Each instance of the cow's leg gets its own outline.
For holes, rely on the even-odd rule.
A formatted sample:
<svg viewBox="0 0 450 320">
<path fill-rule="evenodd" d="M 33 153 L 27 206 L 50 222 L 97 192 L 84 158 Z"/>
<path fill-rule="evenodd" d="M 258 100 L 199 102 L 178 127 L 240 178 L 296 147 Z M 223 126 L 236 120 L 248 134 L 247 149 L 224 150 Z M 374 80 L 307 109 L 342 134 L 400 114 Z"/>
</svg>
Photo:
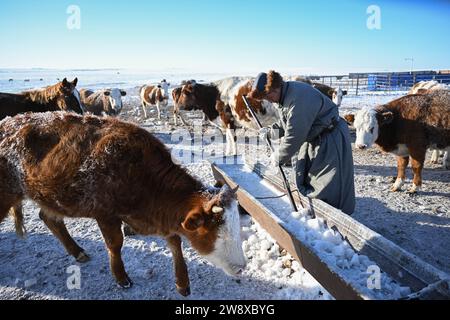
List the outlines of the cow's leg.
<svg viewBox="0 0 450 320">
<path fill-rule="evenodd" d="M 230 139 L 229 129 L 226 129 L 225 135 L 226 141 L 226 149 L 225 154 L 226 156 L 230 156 L 231 154 L 231 137 Z"/>
<path fill-rule="evenodd" d="M 42 208 L 39 213 L 40 218 L 50 230 L 54 236 L 60 240 L 67 252 L 75 258 L 77 262 L 81 263 L 85 263 L 90 260 L 89 256 L 84 252 L 83 248 L 80 247 L 70 235 L 66 227 L 62 218 L 56 217 L 52 215 L 47 214 Z"/>
<path fill-rule="evenodd" d="M 449 170 L 450 170 L 450 147 L 449 147 L 447 148 L 446 149 L 444 155 L 443 161 L 443 165 L 444 169 Z"/>
<path fill-rule="evenodd" d="M 161 120 L 161 108 L 159 103 L 156 104 L 156 105 L 158 116 L 158 120 Z"/>
<path fill-rule="evenodd" d="M 437 164 L 439 163 L 440 151 L 436 149 L 432 149 L 432 154 L 430 162 L 432 164 Z"/>
<path fill-rule="evenodd" d="M 229 128 L 226 130 L 227 148 L 226 155 L 230 156 L 234 156 L 237 155 L 237 141 L 236 130 L 230 129 Z"/>
<path fill-rule="evenodd" d="M 18 237 L 23 238 L 24 238 L 26 234 L 26 230 L 24 224 L 23 217 L 22 202 L 20 202 L 16 204 L 16 205 L 12 207 L 11 212 L 13 216 L 15 225 L 16 233 Z"/>
<path fill-rule="evenodd" d="M 0 223 L 7 217 L 11 209 L 21 204 L 21 199 L 15 196 L 13 196 L 6 194 L 1 194 L 0 192 Z M 17 224 L 16 227 L 17 229 Z"/>
<path fill-rule="evenodd" d="M 409 189 L 408 193 L 413 194 L 417 193 L 422 185 L 422 173 L 424 165 L 426 152 L 426 149 L 419 149 L 417 150 L 411 150 L 412 167 L 414 174 L 413 184 L 411 188 Z"/>
<path fill-rule="evenodd" d="M 97 222 L 105 241 L 106 247 L 107 247 L 110 261 L 110 267 L 113 274 L 117 282 L 121 287 L 126 289 L 132 287 L 132 283 L 126 272 L 121 256 L 121 251 L 123 243 L 123 234 L 121 228 L 122 222 L 118 219 L 110 219 L 106 220 L 98 219 Z"/>
<path fill-rule="evenodd" d="M 147 109 L 146 103 L 143 99 L 142 103 L 142 107 L 144 112 L 144 118 L 147 119 L 147 112 L 146 108 Z"/>
<path fill-rule="evenodd" d="M 181 238 L 177 235 L 175 235 L 167 238 L 167 242 L 172 253 L 173 257 L 173 261 L 176 280 L 176 284 L 177 290 L 181 295 L 186 296 L 190 296 L 190 286 L 187 267 L 186 263 L 183 256 L 182 247 L 182 243 Z"/>
<path fill-rule="evenodd" d="M 398 165 L 398 173 L 397 178 L 391 190 L 392 192 L 396 192 L 401 191 L 402 187 L 405 183 L 406 177 L 406 170 L 408 166 L 409 162 L 409 156 L 407 157 L 397 157 Z"/>
<path fill-rule="evenodd" d="M 178 113 L 175 108 L 173 112 L 174 121 L 174 125 L 177 126 L 178 126 Z"/>
</svg>

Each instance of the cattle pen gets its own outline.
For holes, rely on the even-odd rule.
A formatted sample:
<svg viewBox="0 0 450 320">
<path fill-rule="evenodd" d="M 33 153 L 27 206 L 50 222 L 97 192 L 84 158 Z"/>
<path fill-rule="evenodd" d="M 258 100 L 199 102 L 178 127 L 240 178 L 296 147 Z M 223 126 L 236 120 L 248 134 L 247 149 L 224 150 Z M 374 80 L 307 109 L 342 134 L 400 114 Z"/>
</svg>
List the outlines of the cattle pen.
<svg viewBox="0 0 450 320">
<path fill-rule="evenodd" d="M 298 233 L 288 221 L 285 214 L 289 205 L 283 192 L 282 181 L 269 170 L 259 163 L 242 164 L 241 158 L 210 160 L 215 179 L 219 182 L 228 184 L 232 187 L 240 186 L 238 197 L 239 203 L 243 210 L 250 215 L 284 248 L 321 284 L 337 299 L 352 300 L 367 300 L 376 299 L 376 294 L 366 288 L 353 278 L 341 272 L 343 268 L 338 265 L 331 265 L 304 236 Z M 347 215 L 319 200 L 311 200 L 295 192 L 296 202 L 309 209 L 313 217 L 321 219 L 326 227 L 339 233 L 357 254 L 363 254 L 376 263 L 373 267 L 378 267 L 385 273 L 400 284 L 410 288 L 411 293 L 401 299 L 450 299 L 450 280 L 447 274 L 428 264 Z M 257 199 L 254 193 L 266 195 Z"/>
</svg>

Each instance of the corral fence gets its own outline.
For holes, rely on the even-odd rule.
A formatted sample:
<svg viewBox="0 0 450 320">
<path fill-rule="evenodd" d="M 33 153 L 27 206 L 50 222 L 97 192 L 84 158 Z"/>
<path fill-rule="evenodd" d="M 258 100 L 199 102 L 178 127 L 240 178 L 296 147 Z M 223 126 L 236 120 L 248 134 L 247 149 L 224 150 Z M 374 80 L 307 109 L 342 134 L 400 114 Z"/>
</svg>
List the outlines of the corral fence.
<svg viewBox="0 0 450 320">
<path fill-rule="evenodd" d="M 443 71 L 426 71 L 404 72 L 372 73 L 351 73 L 348 75 L 337 75 L 311 76 L 303 77 L 315 82 L 322 83 L 334 87 L 340 87 L 344 90 L 347 90 L 349 94 L 357 95 L 362 93 L 383 91 L 387 92 L 394 91 L 408 91 L 417 83 L 423 81 L 431 81 L 433 80 L 445 84 L 450 84 L 450 70 L 445 70 Z"/>
</svg>

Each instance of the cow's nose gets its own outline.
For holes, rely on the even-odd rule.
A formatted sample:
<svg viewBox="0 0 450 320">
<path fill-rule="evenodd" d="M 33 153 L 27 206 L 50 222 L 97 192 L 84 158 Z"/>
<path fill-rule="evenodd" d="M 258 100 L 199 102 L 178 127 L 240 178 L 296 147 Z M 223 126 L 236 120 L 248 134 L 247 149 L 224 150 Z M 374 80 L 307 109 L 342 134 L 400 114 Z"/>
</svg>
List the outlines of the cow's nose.
<svg viewBox="0 0 450 320">
<path fill-rule="evenodd" d="M 361 150 L 363 150 L 367 148 L 367 146 L 362 144 L 356 146 Z"/>
</svg>

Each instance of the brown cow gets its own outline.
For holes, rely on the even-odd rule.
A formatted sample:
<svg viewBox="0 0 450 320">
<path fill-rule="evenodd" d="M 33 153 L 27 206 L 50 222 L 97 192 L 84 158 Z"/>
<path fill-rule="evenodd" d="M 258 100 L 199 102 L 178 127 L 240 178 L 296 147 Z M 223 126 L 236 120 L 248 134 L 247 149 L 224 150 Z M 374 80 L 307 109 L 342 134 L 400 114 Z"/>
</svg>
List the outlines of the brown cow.
<svg viewBox="0 0 450 320">
<path fill-rule="evenodd" d="M 361 149 L 365 149 L 376 143 L 383 151 L 395 154 L 398 158 L 398 177 L 391 191 L 399 191 L 405 182 L 405 171 L 411 157 L 414 174 L 413 186 L 409 189 L 409 193 L 416 193 L 422 184 L 422 172 L 427 149 L 432 146 L 441 149 L 448 148 L 450 151 L 450 91 L 437 91 L 430 94 L 420 95 L 410 95 L 406 96 L 374 109 L 364 109 L 357 113 L 354 124 L 357 131 L 356 146 Z M 450 159 L 446 158 L 445 163 L 446 167 L 450 170 Z"/>
<path fill-rule="evenodd" d="M 172 94 L 173 101 L 174 105 L 173 116 L 174 114 L 174 121 L 175 125 L 178 125 L 178 117 L 180 118 L 183 125 L 187 125 L 187 124 L 181 113 L 181 110 L 179 104 L 179 99 L 180 99 L 183 87 L 184 86 L 188 84 L 193 84 L 197 82 L 194 80 L 189 80 L 187 81 L 182 81 L 181 86 L 178 87 L 173 89 Z"/>
<path fill-rule="evenodd" d="M 84 107 L 81 102 L 79 93 L 76 88 L 78 80 L 77 78 L 72 82 L 70 82 L 65 79 L 57 84 L 40 89 L 26 91 L 18 94 L 4 93 L 0 93 L 0 120 L 10 116 L 14 116 L 21 113 L 31 112 L 64 111 L 73 111 L 82 115 Z"/>
<path fill-rule="evenodd" d="M 293 80 L 296 81 L 303 82 L 308 84 L 314 87 L 331 100 L 339 107 L 341 106 L 344 95 L 345 97 L 348 93 L 348 90 L 342 90 L 341 87 L 335 88 L 329 86 L 322 83 L 314 82 L 307 78 L 301 77 L 297 77 Z"/>
<path fill-rule="evenodd" d="M 140 96 L 145 118 L 147 118 L 147 109 L 146 111 L 147 106 L 156 106 L 158 113 L 158 119 L 161 119 L 161 108 L 164 108 L 168 106 L 169 96 L 169 90 L 170 84 L 165 79 L 159 84 L 154 86 L 148 85 L 143 86 L 140 90 Z"/>
<path fill-rule="evenodd" d="M 80 90 L 81 99 L 86 108 L 86 111 L 92 114 L 99 116 L 105 115 L 110 116 L 115 116 L 119 115 L 123 107 L 122 97 L 126 96 L 126 91 L 115 88 L 113 89 L 100 90 L 96 92 L 86 89 Z"/>
<path fill-rule="evenodd" d="M 121 226 L 124 221 L 141 235 L 158 235 L 166 238 L 173 255 L 177 288 L 182 295 L 189 295 L 189 282 L 186 264 L 182 255 L 181 237 L 185 237 L 200 254 L 229 274 L 236 275 L 245 267 L 245 260 L 241 245 L 239 215 L 235 194 L 237 190 L 232 190 L 226 186 L 221 189 L 206 188 L 181 167 L 173 162 L 171 155 L 164 145 L 144 129 L 109 117 L 103 118 L 58 112 L 20 115 L 0 122 L 0 222 L 5 218 L 9 209 L 28 197 L 41 207 L 40 217 L 72 256 L 83 262 L 88 260 L 84 250 L 70 237 L 62 218 L 91 218 L 97 221 L 108 249 L 112 273 L 120 286 L 128 289 L 132 284 L 125 270 L 121 255 L 123 240 Z"/>
</svg>

